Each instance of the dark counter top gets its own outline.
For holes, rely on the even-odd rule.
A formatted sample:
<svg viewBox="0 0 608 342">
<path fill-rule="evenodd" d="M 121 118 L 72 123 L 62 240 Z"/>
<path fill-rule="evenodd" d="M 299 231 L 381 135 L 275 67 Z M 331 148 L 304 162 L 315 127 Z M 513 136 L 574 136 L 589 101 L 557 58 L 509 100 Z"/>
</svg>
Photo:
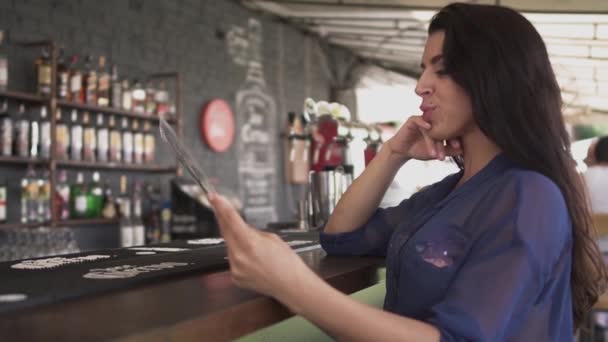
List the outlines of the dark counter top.
<svg viewBox="0 0 608 342">
<path fill-rule="evenodd" d="M 220 265 L 216 264 L 212 267 L 196 268 L 174 273 L 159 280 L 151 275 L 141 278 L 148 281 L 132 281 L 121 287 L 111 287 L 106 290 L 72 297 L 58 296 L 59 299 L 5 311 L 0 314 L 0 336 L 12 341 L 95 341 L 113 339 L 122 339 L 130 341 L 171 341 L 208 340 L 217 341 L 230 340 L 275 323 L 293 315 L 275 299 L 233 286 L 226 263 Z M 361 257 L 328 257 L 321 248 L 308 247 L 299 252 L 304 261 L 320 276 L 337 289 L 349 294 L 378 283 L 378 269 L 384 265 L 383 258 Z M 204 250 L 188 252 L 183 255 L 196 255 L 199 261 Z M 63 286 L 69 286 L 70 282 L 67 278 Z M 44 281 L 39 278 L 31 281 Z M 155 257 L 163 259 L 162 254 Z M 78 284 L 77 278 L 72 284 Z"/>
</svg>

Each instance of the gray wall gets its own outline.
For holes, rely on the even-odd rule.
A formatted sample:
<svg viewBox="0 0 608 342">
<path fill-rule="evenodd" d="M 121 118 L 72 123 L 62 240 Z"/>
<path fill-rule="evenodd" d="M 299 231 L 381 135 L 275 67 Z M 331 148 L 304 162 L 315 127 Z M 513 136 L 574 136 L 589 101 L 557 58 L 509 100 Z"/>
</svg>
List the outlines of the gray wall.
<svg viewBox="0 0 608 342">
<path fill-rule="evenodd" d="M 291 220 L 298 189 L 286 189 L 283 173 L 283 149 L 278 137 L 285 124 L 287 111 L 300 111 L 305 96 L 326 100 L 330 93 L 330 77 L 318 41 L 275 19 L 249 10 L 231 0 L 109 0 L 105 1 L 85 0 L 0 0 L 0 28 L 9 30 L 13 39 L 29 39 L 52 38 L 69 53 L 105 54 L 110 62 L 118 65 L 121 76 L 141 77 L 154 72 L 176 70 L 183 74 L 185 133 L 185 141 L 194 148 L 194 153 L 210 176 L 218 181 L 220 185 L 239 194 L 237 143 L 229 151 L 220 154 L 210 151 L 198 136 L 199 113 L 203 104 L 214 97 L 227 100 L 236 112 L 235 96 L 245 79 L 247 68 L 236 63 L 228 51 L 227 34 L 236 27 L 246 28 L 251 17 L 260 21 L 263 33 L 261 54 L 267 88 L 276 103 L 276 122 L 272 127 L 278 145 L 271 149 L 280 155 L 275 157 L 277 166 L 276 209 L 279 220 Z M 34 78 L 32 62 L 38 52 L 10 47 L 10 87 L 14 89 L 31 90 Z M 9 199 L 19 199 L 17 181 L 25 170 L 0 164 L 0 171 L 10 184 Z M 330 65 L 341 65 L 340 60 L 350 61 L 352 57 L 348 52 L 332 48 Z M 102 172 L 102 176 L 115 185 L 119 172 Z M 158 177 L 128 173 L 130 177 Z M 165 156 L 161 156 L 161 160 L 170 160 Z"/>
</svg>

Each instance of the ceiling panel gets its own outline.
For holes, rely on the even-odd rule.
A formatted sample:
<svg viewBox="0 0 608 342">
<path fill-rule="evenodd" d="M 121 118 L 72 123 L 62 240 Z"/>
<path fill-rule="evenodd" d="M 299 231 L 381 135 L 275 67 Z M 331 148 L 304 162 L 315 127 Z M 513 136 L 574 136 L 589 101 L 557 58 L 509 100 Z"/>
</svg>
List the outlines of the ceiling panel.
<svg viewBox="0 0 608 342">
<path fill-rule="evenodd" d="M 263 0 L 241 0 L 245 6 L 268 12 L 286 19 L 295 25 L 323 37 L 332 44 L 344 47 L 363 57 L 386 67 L 396 68 L 410 75 L 419 74 L 419 65 L 427 34 L 428 23 L 437 10 L 452 1 L 436 0 Z M 598 99 L 608 87 L 608 0 L 536 0 L 532 2 L 528 0 L 484 0 L 470 2 L 490 4 L 498 3 L 524 11 L 524 15 L 532 22 L 544 38 L 557 76 L 564 91 L 566 102 L 580 106 L 603 106 L 608 111 L 608 101 Z"/>
</svg>

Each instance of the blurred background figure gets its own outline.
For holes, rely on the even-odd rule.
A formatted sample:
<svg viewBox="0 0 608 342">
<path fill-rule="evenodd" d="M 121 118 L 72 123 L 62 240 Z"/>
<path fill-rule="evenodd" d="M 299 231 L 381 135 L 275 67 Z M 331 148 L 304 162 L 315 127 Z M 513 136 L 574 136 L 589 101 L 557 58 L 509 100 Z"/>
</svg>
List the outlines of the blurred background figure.
<svg viewBox="0 0 608 342">
<path fill-rule="evenodd" d="M 594 214 L 608 214 L 608 136 L 603 136 L 592 142 L 588 149 L 587 156 L 584 160 L 588 167 L 586 171 L 583 173 L 588 189 L 592 210 Z"/>
</svg>

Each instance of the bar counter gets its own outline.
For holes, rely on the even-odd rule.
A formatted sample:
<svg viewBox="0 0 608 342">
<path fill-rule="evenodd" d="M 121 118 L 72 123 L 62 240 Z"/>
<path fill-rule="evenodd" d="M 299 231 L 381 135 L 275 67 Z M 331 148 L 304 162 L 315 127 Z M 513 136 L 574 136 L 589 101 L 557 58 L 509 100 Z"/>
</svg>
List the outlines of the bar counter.
<svg viewBox="0 0 608 342">
<path fill-rule="evenodd" d="M 213 270 L 190 271 L 160 280 L 150 277 L 146 283 L 96 294 L 61 300 L 55 300 L 48 303 L 2 312 L 0 316 L 0 335 L 4 341 L 96 341 L 114 339 L 126 341 L 222 341 L 234 339 L 293 316 L 283 305 L 273 299 L 233 285 L 226 264 Z M 378 270 L 384 266 L 384 258 L 362 257 L 328 257 L 322 249 L 313 247 L 297 252 L 317 274 L 343 293 L 350 294 L 379 282 Z"/>
</svg>

